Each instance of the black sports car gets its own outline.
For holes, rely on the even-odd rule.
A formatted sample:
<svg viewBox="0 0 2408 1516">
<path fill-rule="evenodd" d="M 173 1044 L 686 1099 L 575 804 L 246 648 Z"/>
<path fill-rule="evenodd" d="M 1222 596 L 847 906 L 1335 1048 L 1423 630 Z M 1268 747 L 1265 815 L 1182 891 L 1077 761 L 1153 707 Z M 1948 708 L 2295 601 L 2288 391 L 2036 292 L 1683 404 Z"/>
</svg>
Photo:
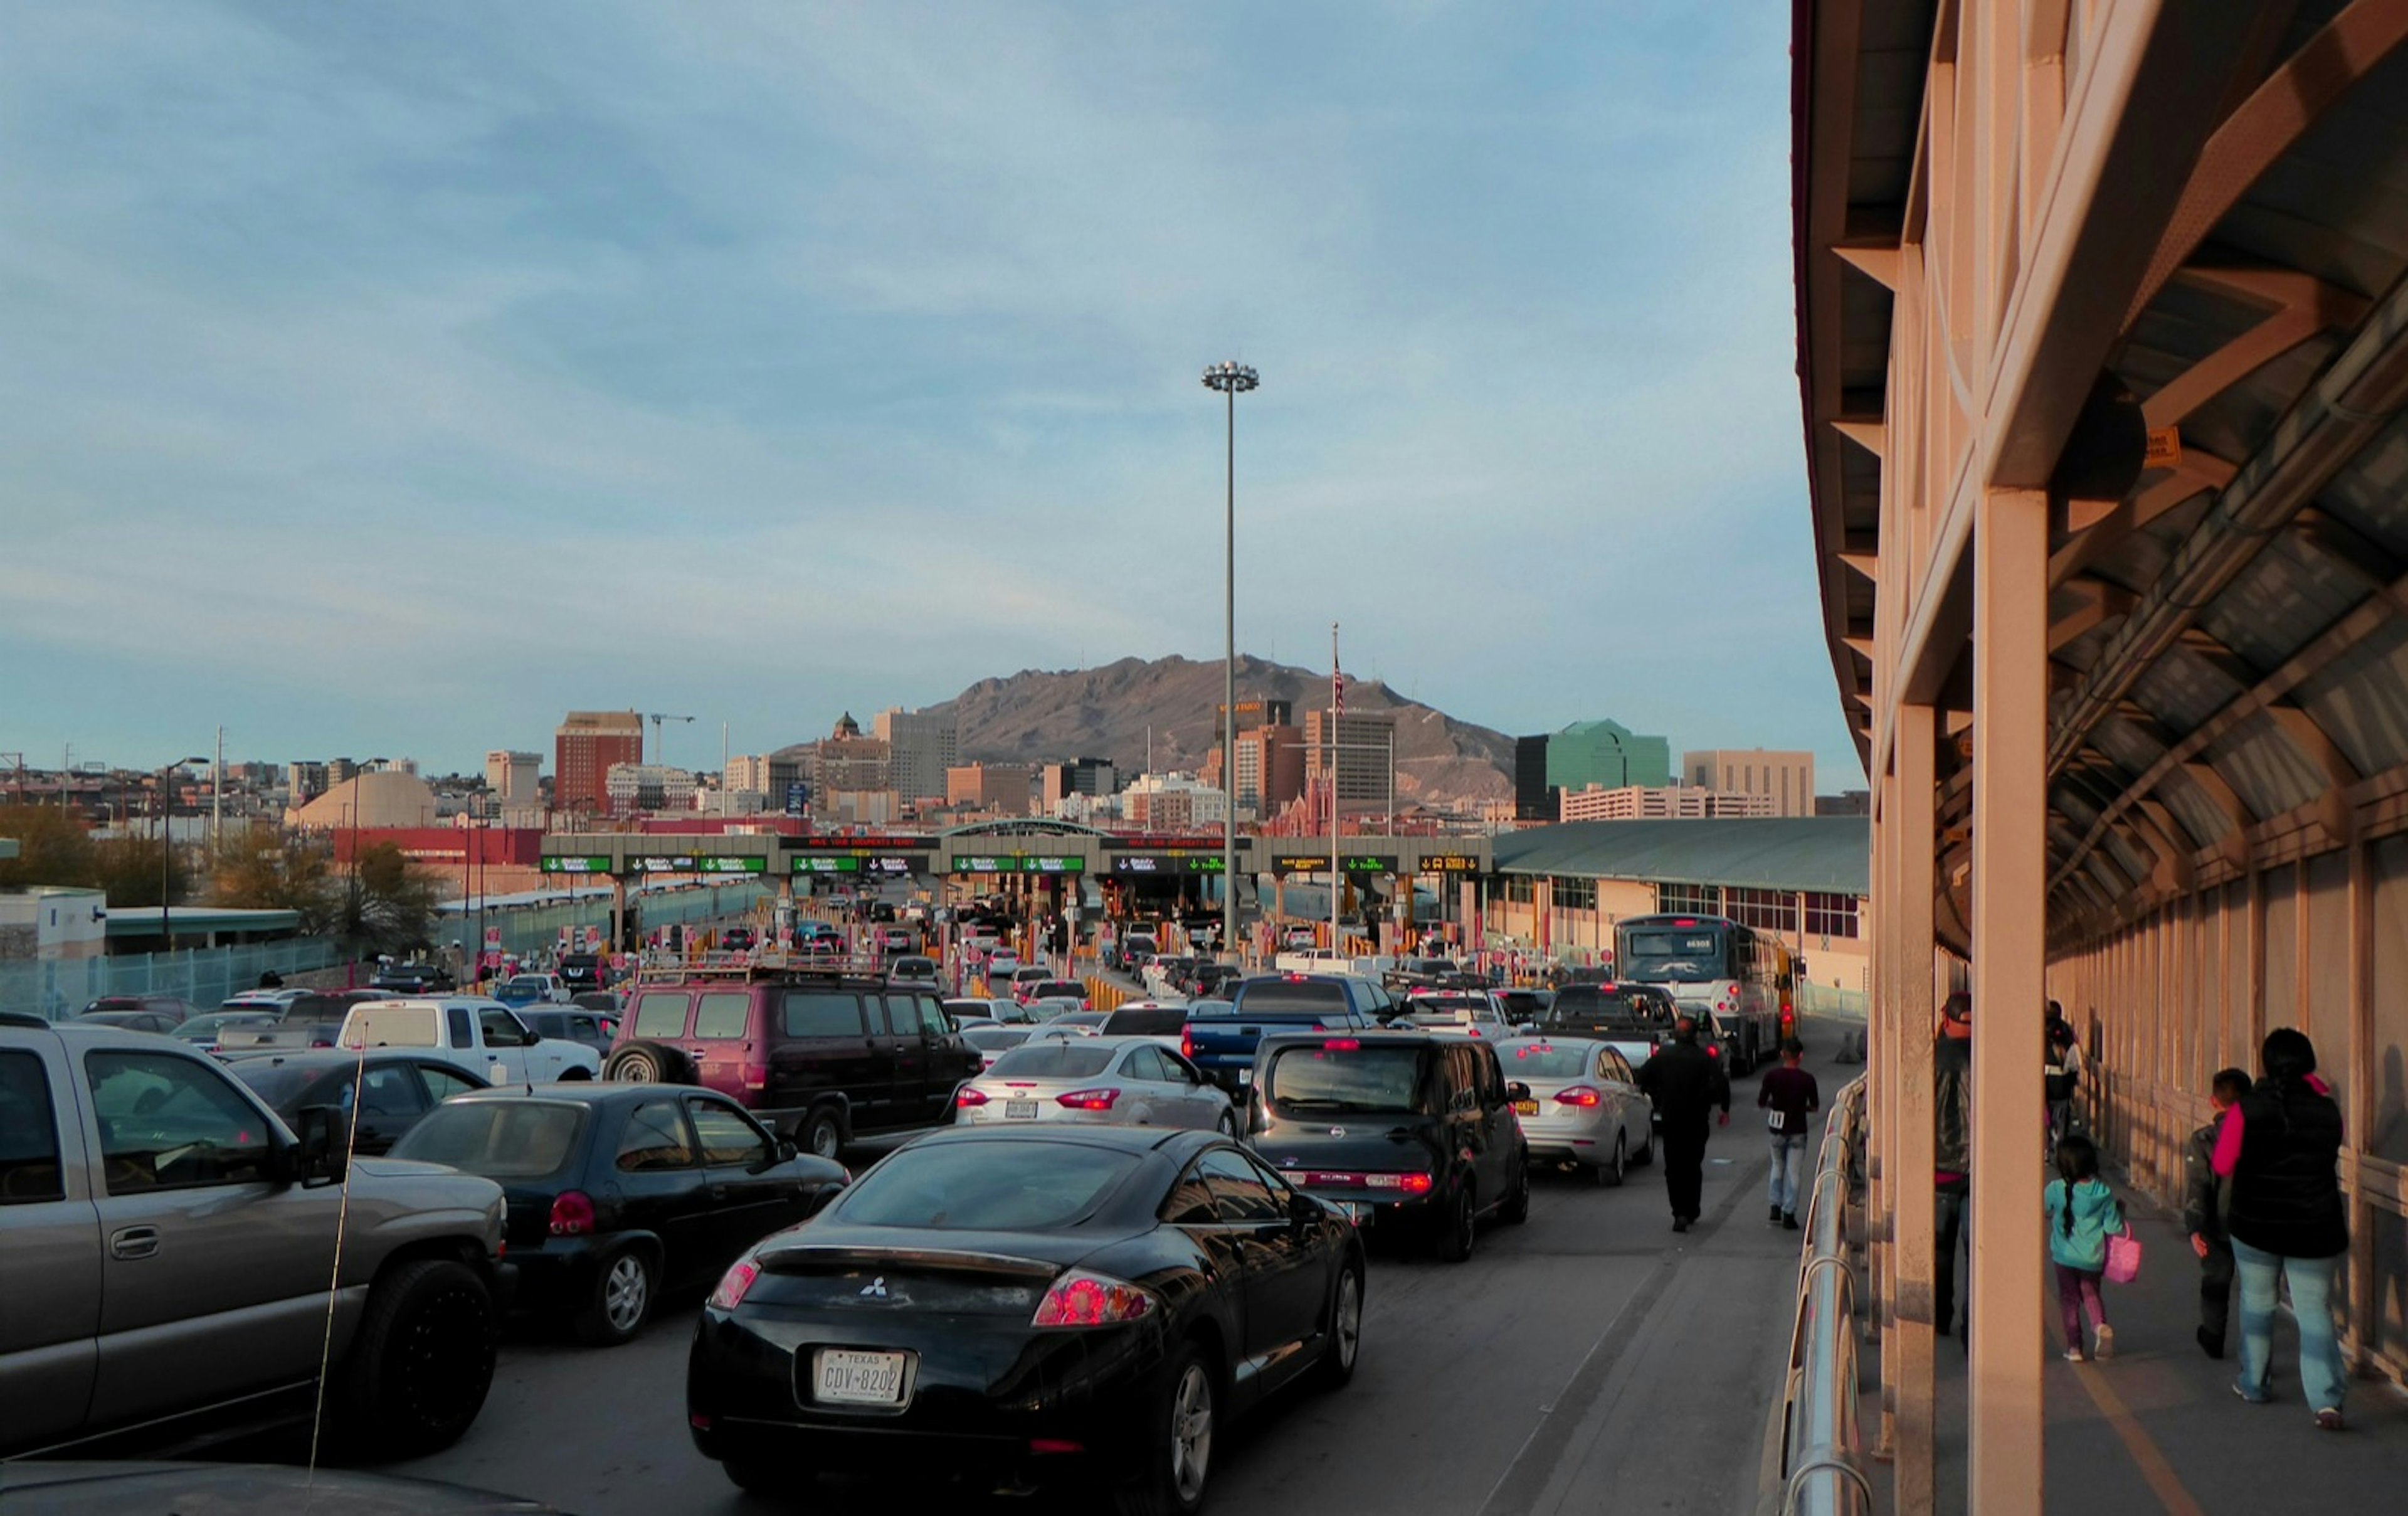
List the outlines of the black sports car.
<svg viewBox="0 0 2408 1516">
<path fill-rule="evenodd" d="M 704 1310 L 689 1362 L 688 1417 L 696 1445 L 750 1492 L 788 1494 L 821 1473 L 924 1467 L 967 1480 L 1113 1484 L 1123 1511 L 1191 1513 L 1202 1506 L 1217 1425 L 1306 1374 L 1335 1387 L 1352 1377 L 1359 1340 L 1365 1262 L 1354 1225 L 1225 1137 L 1206 1132 L 1097 1127 L 1050 1131 L 950 1129 L 928 1133 L 891 1154 L 810 1223 L 764 1239 L 728 1271 Z"/>
<path fill-rule="evenodd" d="M 366 1052 L 330 1049 L 272 1053 L 230 1060 L 230 1070 L 296 1130 L 302 1109 L 322 1105 L 337 1109 L 336 1137 L 351 1141 L 355 1153 L 383 1155 L 430 1111 L 450 1097 L 487 1088 L 483 1081 L 459 1065 L 429 1054 L 379 1047 Z M 354 1084 L 366 1090 L 354 1111 Z"/>
<path fill-rule="evenodd" d="M 732 1100 L 715 1091 L 663 1085 L 583 1082 L 492 1089 L 460 1095 L 430 1113 L 396 1146 L 392 1156 L 441 1163 L 495 1180 L 506 1195 L 508 1260 L 517 1272 L 516 1306 L 563 1315 L 587 1342 L 614 1346 L 636 1336 L 663 1292 L 705 1285 L 735 1256 L 766 1235 L 809 1216 L 847 1181 L 844 1168 L 770 1134 Z"/>
</svg>

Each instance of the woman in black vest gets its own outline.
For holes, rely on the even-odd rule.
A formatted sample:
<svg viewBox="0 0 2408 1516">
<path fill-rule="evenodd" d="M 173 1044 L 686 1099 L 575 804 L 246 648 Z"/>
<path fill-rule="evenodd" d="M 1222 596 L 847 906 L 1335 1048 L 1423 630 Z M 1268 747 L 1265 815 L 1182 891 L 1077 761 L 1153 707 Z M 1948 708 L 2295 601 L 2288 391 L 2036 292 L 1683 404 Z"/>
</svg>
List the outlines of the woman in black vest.
<svg viewBox="0 0 2408 1516">
<path fill-rule="evenodd" d="M 2343 1133 L 2342 1116 L 2328 1086 L 2316 1076 L 2313 1043 L 2298 1030 L 2280 1029 L 2267 1034 L 2261 1052 L 2263 1076 L 2226 1116 L 2216 1141 L 2213 1168 L 2232 1180 L 2229 1226 L 2241 1289 L 2242 1368 L 2235 1393 L 2255 1404 L 2268 1400 L 2272 1329 L 2279 1278 L 2287 1281 L 2299 1329 L 2301 1384 L 2319 1427 L 2340 1430 L 2345 1377 L 2332 1315 L 2331 1288 L 2340 1258 L 2349 1249 L 2346 1216 L 2336 1174 Z"/>
</svg>

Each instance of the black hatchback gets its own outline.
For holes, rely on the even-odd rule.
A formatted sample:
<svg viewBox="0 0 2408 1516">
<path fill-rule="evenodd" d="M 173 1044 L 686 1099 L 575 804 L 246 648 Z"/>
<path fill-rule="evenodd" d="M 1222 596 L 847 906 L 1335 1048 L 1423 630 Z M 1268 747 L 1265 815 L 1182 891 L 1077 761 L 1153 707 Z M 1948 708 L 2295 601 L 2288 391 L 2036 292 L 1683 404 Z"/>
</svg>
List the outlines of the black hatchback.
<svg viewBox="0 0 2408 1516">
<path fill-rule="evenodd" d="M 453 1098 L 420 1121 L 391 1156 L 439 1163 L 494 1179 L 507 1197 L 507 1255 L 518 1273 L 517 1306 L 566 1318 L 581 1339 L 605 1346 L 624 1343 L 638 1335 L 662 1292 L 710 1283 L 736 1257 L 766 1235 L 810 1216 L 848 1182 L 845 1169 L 771 1135 L 733 1101 L 713 1091 L 661 1086 L 582 1082 L 487 1090 Z"/>
<path fill-rule="evenodd" d="M 1359 1224 L 1420 1229 L 1442 1260 L 1460 1263 L 1473 1252 L 1478 1222 L 1486 1216 L 1519 1224 L 1529 1215 L 1527 1151 L 1512 1103 L 1530 1096 L 1526 1085 L 1507 1082 L 1490 1040 L 1446 1031 L 1267 1035 L 1255 1054 L 1250 1143 L 1295 1186 L 1347 1211 Z"/>
</svg>

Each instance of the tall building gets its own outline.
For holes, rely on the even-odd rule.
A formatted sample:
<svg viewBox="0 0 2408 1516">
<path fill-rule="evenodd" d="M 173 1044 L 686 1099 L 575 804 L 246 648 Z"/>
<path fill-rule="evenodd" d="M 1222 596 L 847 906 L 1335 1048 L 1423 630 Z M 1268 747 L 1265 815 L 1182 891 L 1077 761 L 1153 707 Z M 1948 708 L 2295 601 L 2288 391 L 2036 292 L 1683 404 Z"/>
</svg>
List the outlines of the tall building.
<svg viewBox="0 0 2408 1516">
<path fill-rule="evenodd" d="M 642 716 L 633 710 L 604 712 L 570 712 L 555 731 L 554 775 L 554 807 L 566 812 L 599 813 L 607 809 L 606 777 L 609 769 L 616 764 L 640 764 L 643 757 Z"/>
<path fill-rule="evenodd" d="M 1176 831 L 1221 825 L 1226 816 L 1227 800 L 1224 790 L 1200 783 L 1194 775 L 1182 773 L 1150 773 L 1139 776 L 1119 797 L 1124 819 L 1130 824 L 1152 831 Z"/>
<path fill-rule="evenodd" d="M 877 737 L 864 737 L 856 721 L 846 712 L 826 738 L 809 745 L 804 754 L 805 775 L 815 797 L 837 791 L 886 791 L 894 788 L 892 744 Z"/>
<path fill-rule="evenodd" d="M 1556 817 L 1558 791 L 1548 784 L 1546 771 L 1548 735 L 1541 734 L 1516 738 L 1513 763 L 1514 795 L 1513 818 L 1520 820 L 1543 821 Z"/>
<path fill-rule="evenodd" d="M 534 752 L 494 750 L 485 755 L 484 774 L 489 802 L 498 808 L 532 807 L 538 802 L 539 793 L 540 755 Z"/>
<path fill-rule="evenodd" d="M 1336 719 L 1336 752 L 1331 752 L 1328 739 L 1331 718 L 1327 711 L 1308 711 L 1303 733 L 1305 787 L 1326 786 L 1331 764 L 1335 765 L 1340 813 L 1369 814 L 1391 808 L 1394 801 L 1395 728 L 1389 715 L 1345 715 Z"/>
<path fill-rule="evenodd" d="M 303 805 L 312 799 L 328 792 L 332 785 L 327 764 L 322 761 L 291 761 L 287 766 L 287 787 L 290 803 L 296 808 Z"/>
<path fill-rule="evenodd" d="M 1009 817 L 1030 815 L 1030 805 L 1038 775 L 1035 767 L 1024 764 L 980 764 L 951 767 L 946 773 L 946 798 L 948 805 L 996 812 Z"/>
<path fill-rule="evenodd" d="M 1079 758 L 1067 762 L 1043 765 L 1039 778 L 1039 798 L 1049 812 L 1054 802 L 1067 799 L 1072 795 L 1100 796 L 1112 794 L 1118 788 L 1116 766 L 1110 760 L 1096 758 Z"/>
<path fill-rule="evenodd" d="M 1662 787 L 1672 782 L 1668 739 L 1637 734 L 1612 719 L 1573 723 L 1546 739 L 1544 775 L 1547 787 L 1568 792 L 1590 787 L 1615 788 L 1627 787 Z"/>
<path fill-rule="evenodd" d="M 1564 822 L 1682 818 L 1694 819 L 1773 816 L 1772 801 L 1762 796 L 1734 792 L 1719 792 L 1690 786 L 1672 787 L 1624 787 L 1609 789 L 1597 787 L 1560 794 L 1559 819 Z"/>
<path fill-rule="evenodd" d="M 1720 791 L 1762 796 L 1772 802 L 1774 816 L 1789 817 L 1815 816 L 1813 754 L 1800 751 L 1770 751 L 1758 748 L 1746 750 L 1713 750 L 1684 753 L 1682 764 L 1687 784 Z"/>
<path fill-rule="evenodd" d="M 1272 726 L 1290 726 L 1294 724 L 1293 702 L 1288 700 L 1266 697 L 1237 702 L 1237 729 L 1241 732 L 1251 728 Z M 1219 731 L 1228 707 L 1216 703 L 1214 710 L 1215 733 Z"/>
<path fill-rule="evenodd" d="M 945 797 L 948 793 L 947 771 L 959 763 L 957 723 L 952 715 L 933 712 L 908 713 L 897 707 L 878 713 L 873 721 L 874 737 L 889 744 L 892 763 L 891 785 L 906 801 Z"/>
<path fill-rule="evenodd" d="M 1283 720 L 1241 730 L 1237 738 L 1234 793 L 1240 815 L 1269 816 L 1302 794 L 1305 781 L 1306 757 L 1304 729 Z M 1284 707 L 1285 702 L 1266 702 Z"/>
<path fill-rule="evenodd" d="M 620 762 L 611 765 L 605 773 L 605 796 L 612 815 L 625 816 L 647 812 L 692 810 L 697 787 L 695 777 L 691 771 L 656 764 Z"/>
<path fill-rule="evenodd" d="M 732 757 L 722 779 L 722 787 L 729 791 L 760 795 L 763 804 L 771 811 L 787 810 L 791 788 L 805 778 L 803 762 L 797 758 L 775 754 Z"/>
</svg>

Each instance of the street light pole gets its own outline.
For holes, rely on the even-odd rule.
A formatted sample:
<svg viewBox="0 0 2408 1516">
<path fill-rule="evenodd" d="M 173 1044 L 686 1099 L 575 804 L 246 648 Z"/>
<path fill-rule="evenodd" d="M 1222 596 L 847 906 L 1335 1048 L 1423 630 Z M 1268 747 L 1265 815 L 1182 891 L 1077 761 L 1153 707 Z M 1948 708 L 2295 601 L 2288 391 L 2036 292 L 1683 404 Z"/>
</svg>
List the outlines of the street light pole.
<svg viewBox="0 0 2408 1516">
<path fill-rule="evenodd" d="M 1234 409 L 1236 395 L 1258 388 L 1259 377 L 1254 369 L 1230 361 L 1206 368 L 1202 381 L 1207 387 L 1224 395 L 1226 404 L 1226 455 L 1225 527 L 1225 687 L 1222 756 L 1225 801 L 1221 956 L 1237 951 L 1236 849 L 1237 777 L 1235 772 L 1234 583 Z"/>
<path fill-rule="evenodd" d="M 167 764 L 159 772 L 159 795 L 161 837 L 162 886 L 161 917 L 163 955 L 172 951 L 172 929 L 170 914 L 172 844 L 172 805 L 169 787 L 170 778 L 174 771 L 188 764 L 208 761 L 205 756 L 191 756 Z"/>
</svg>

